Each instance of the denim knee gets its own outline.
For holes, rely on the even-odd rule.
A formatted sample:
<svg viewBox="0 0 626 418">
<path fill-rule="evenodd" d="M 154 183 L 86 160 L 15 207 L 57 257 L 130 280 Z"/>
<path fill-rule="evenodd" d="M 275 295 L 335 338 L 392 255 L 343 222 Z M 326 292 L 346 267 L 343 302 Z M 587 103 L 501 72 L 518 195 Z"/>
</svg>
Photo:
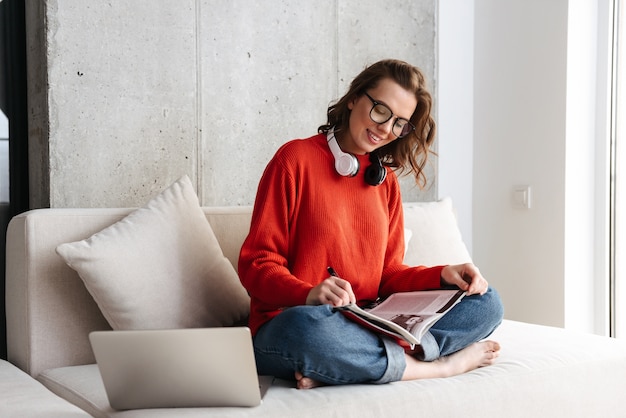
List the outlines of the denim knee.
<svg viewBox="0 0 626 418">
<path fill-rule="evenodd" d="M 451 354 L 487 337 L 499 326 L 503 319 L 504 309 L 499 295 L 495 289 L 489 288 L 485 295 L 474 295 L 466 296 L 434 325 L 429 332 L 434 338 L 439 348 L 439 355 L 443 356 Z M 427 360 L 431 360 L 437 355 L 436 350 L 432 348 Z"/>
<path fill-rule="evenodd" d="M 340 384 L 374 382 L 393 378 L 399 372 L 392 373 L 393 377 L 387 377 L 388 361 L 384 342 L 375 334 L 348 319 L 341 313 L 333 311 L 329 304 L 321 306 L 301 306 L 287 309 L 262 327 L 255 336 L 254 343 L 258 371 L 262 374 L 268 374 L 283 378 L 293 378 L 296 370 L 306 376 L 327 384 Z"/>
<path fill-rule="evenodd" d="M 486 323 L 491 324 L 490 330 L 485 337 L 491 334 L 502 322 L 504 315 L 504 307 L 499 294 L 493 287 L 489 287 L 487 292 L 481 296 L 481 303 L 482 307 L 481 311 L 481 315 Z"/>
</svg>

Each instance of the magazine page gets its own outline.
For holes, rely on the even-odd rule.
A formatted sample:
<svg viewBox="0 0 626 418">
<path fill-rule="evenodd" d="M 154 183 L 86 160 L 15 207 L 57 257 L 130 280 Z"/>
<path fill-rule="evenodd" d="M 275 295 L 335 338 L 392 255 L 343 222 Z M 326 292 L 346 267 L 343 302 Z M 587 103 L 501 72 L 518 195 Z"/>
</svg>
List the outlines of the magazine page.
<svg viewBox="0 0 626 418">
<path fill-rule="evenodd" d="M 407 346 L 413 349 L 415 345 L 419 344 L 421 341 L 403 327 L 393 322 L 365 311 L 354 304 L 347 305 L 334 308 L 335 310 L 342 311 L 347 317 L 363 326 L 395 339 L 400 345 Z"/>
<path fill-rule="evenodd" d="M 464 295 L 464 291 L 456 290 L 437 290 L 396 293 L 374 307 L 366 311 L 380 318 L 390 321 L 407 331 L 415 337 L 417 341 L 421 341 L 422 337 L 435 322 L 446 312 L 459 302 Z"/>
<path fill-rule="evenodd" d="M 392 317 L 397 314 L 431 316 L 440 313 L 444 313 L 459 301 L 464 292 L 459 290 L 433 290 L 429 291 L 409 292 L 398 293 L 394 294 L 376 306 L 367 311 L 381 317 L 391 320 Z"/>
<path fill-rule="evenodd" d="M 430 291 L 407 292 L 394 294 L 384 301 L 369 309 L 364 310 L 353 304 L 335 308 L 342 311 L 354 320 L 364 325 L 383 333 L 403 340 L 412 347 L 419 343 L 422 337 L 433 324 L 446 312 L 459 302 L 465 293 L 459 290 L 434 290 Z"/>
</svg>

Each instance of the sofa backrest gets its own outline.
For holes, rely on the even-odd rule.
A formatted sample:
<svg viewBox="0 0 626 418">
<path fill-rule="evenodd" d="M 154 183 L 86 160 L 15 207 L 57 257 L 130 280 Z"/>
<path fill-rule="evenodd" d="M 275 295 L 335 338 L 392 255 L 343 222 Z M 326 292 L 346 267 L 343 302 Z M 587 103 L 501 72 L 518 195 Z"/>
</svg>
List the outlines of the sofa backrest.
<svg viewBox="0 0 626 418">
<path fill-rule="evenodd" d="M 135 209 L 46 209 L 32 210 L 11 219 L 7 232 L 6 302 L 8 359 L 30 375 L 37 376 L 41 371 L 51 368 L 94 363 L 94 358 L 88 338 L 90 331 L 111 329 L 77 273 L 66 264 L 56 252 L 58 244 L 84 239 L 124 218 Z M 462 263 L 472 261 L 457 226 L 451 199 L 445 198 L 436 202 L 403 203 L 405 227 L 412 232 L 412 238 L 408 240 L 405 261 L 408 265 L 434 265 Z M 203 209 L 225 255 L 236 269 L 240 248 L 249 230 L 252 207 L 207 207 Z"/>
<path fill-rule="evenodd" d="M 107 322 L 76 272 L 65 264 L 55 250 L 59 244 L 84 239 L 122 219 L 134 210 L 129 208 L 80 209 L 39 209 L 20 214 L 11 220 L 7 232 L 6 300 L 7 322 L 7 359 L 34 377 L 42 371 L 51 368 L 94 363 L 94 358 L 88 338 L 90 331 L 111 329 Z M 219 207 L 203 208 L 226 257 L 236 266 L 240 247 L 249 229 L 252 207 Z"/>
</svg>

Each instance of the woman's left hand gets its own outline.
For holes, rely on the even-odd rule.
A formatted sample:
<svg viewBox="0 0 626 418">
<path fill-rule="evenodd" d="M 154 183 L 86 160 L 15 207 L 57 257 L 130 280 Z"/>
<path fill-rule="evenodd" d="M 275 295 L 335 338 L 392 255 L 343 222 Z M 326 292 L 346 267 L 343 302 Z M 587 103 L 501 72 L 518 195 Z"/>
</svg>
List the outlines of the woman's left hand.
<svg viewBox="0 0 626 418">
<path fill-rule="evenodd" d="M 483 295 L 488 289 L 488 282 L 482 275 L 477 267 L 471 263 L 465 263 L 467 264 L 453 265 L 449 265 L 444 268 L 441 273 L 441 280 L 443 285 L 455 285 L 462 290 L 466 291 L 468 295 L 477 294 Z"/>
</svg>

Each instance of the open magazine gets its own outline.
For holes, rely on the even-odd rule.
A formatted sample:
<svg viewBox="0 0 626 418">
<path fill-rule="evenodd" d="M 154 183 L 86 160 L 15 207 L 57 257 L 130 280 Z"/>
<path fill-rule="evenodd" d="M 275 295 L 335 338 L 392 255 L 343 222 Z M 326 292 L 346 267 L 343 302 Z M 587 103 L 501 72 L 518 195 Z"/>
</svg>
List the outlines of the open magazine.
<svg viewBox="0 0 626 418">
<path fill-rule="evenodd" d="M 384 334 L 393 338 L 403 346 L 413 348 L 419 345 L 422 337 L 439 319 L 464 297 L 465 292 L 461 290 L 433 290 L 396 293 L 381 302 L 376 302 L 373 306 L 362 308 L 353 303 L 335 308 L 343 313 L 349 318 L 377 332 Z"/>
</svg>

